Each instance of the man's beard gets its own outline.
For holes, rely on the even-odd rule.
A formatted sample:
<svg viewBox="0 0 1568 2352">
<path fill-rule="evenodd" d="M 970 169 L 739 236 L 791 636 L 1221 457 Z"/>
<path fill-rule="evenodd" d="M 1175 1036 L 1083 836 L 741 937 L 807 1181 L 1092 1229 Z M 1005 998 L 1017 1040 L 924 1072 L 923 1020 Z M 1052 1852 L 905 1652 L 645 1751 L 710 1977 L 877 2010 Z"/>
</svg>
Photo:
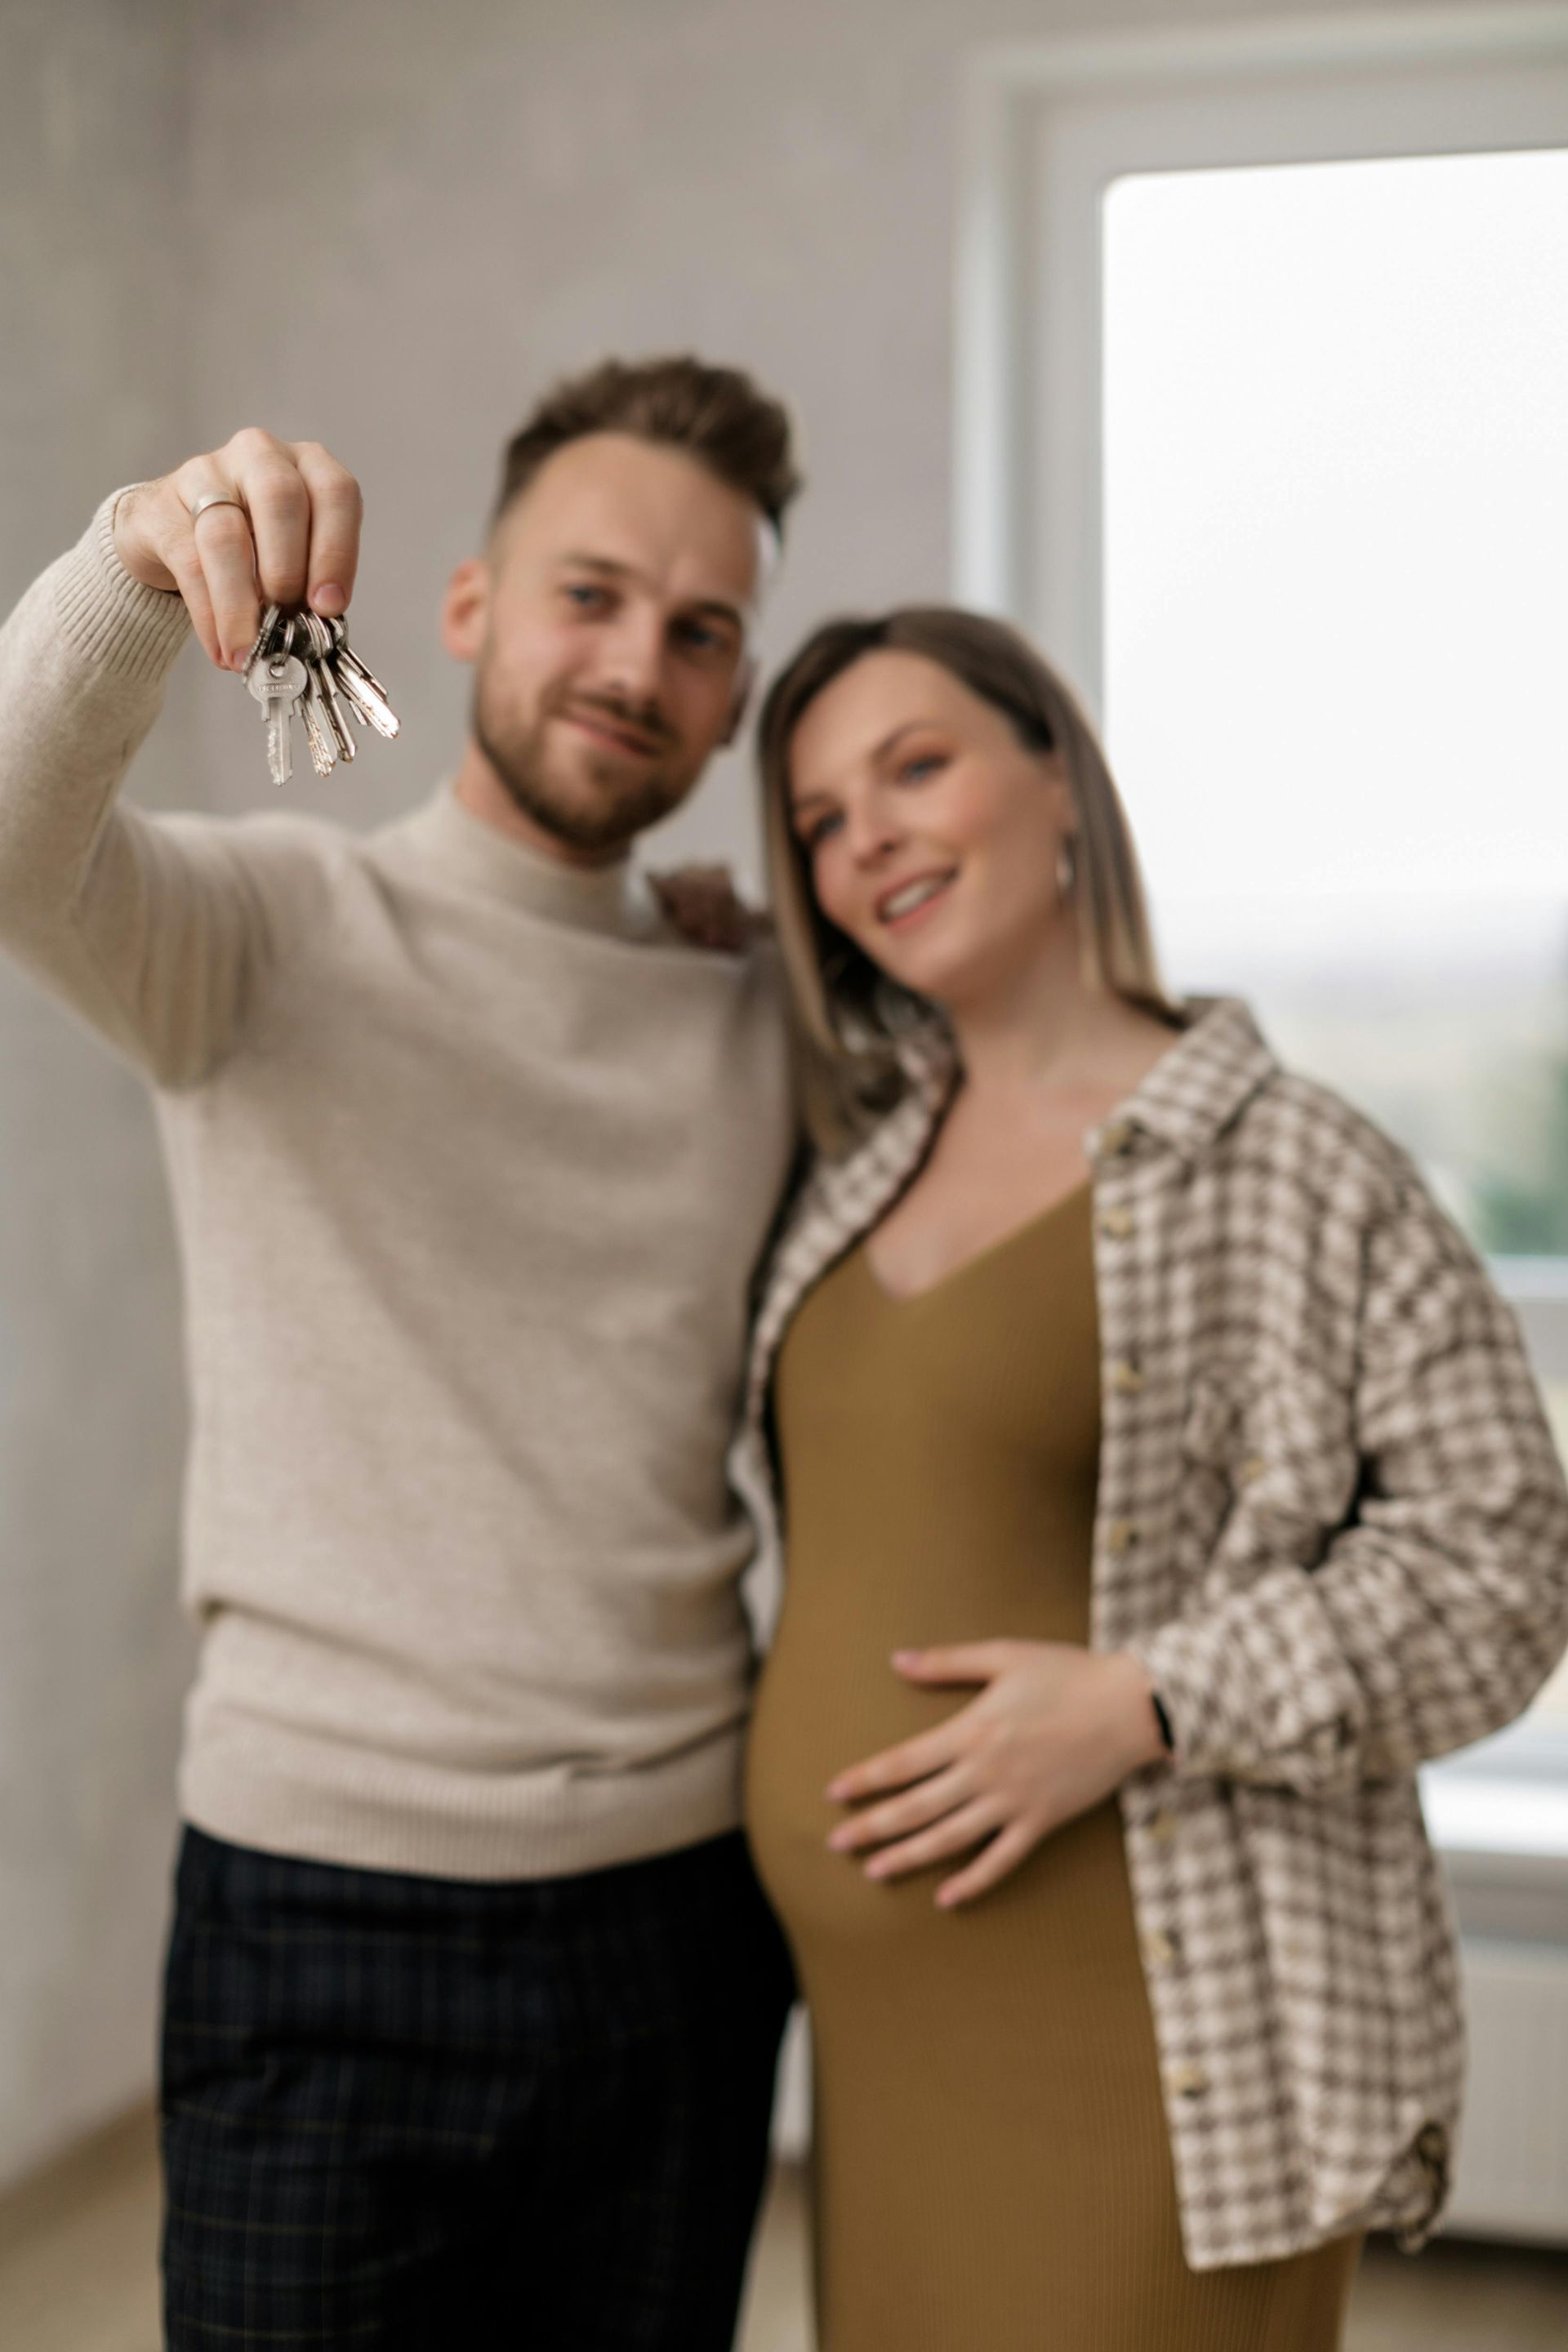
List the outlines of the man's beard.
<svg viewBox="0 0 1568 2352">
<path fill-rule="evenodd" d="M 585 767 L 589 793 L 553 779 L 549 772 L 546 730 L 557 706 L 546 693 L 531 724 L 510 724 L 487 708 L 486 677 L 482 668 L 476 683 L 471 719 L 473 739 L 521 814 L 564 845 L 586 854 L 614 852 L 668 814 L 685 798 L 689 780 L 661 764 L 631 780 L 610 761 L 589 760 Z M 578 695 L 574 704 L 642 733 L 668 740 L 668 730 L 657 713 L 636 711 L 607 696 Z"/>
</svg>

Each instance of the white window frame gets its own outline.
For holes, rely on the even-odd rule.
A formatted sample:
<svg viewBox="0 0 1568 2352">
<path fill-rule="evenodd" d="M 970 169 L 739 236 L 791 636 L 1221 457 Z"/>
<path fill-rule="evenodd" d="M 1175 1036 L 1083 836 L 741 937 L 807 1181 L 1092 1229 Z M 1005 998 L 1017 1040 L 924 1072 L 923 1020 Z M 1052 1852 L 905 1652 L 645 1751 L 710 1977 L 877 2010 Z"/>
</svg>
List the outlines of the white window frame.
<svg viewBox="0 0 1568 2352">
<path fill-rule="evenodd" d="M 955 593 L 963 602 L 1015 618 L 1039 635 L 1098 709 L 1102 656 L 1100 199 L 1117 177 L 1142 172 L 1533 149 L 1568 144 L 1568 4 L 1537 4 L 1235 25 L 984 49 L 970 64 L 963 94 L 955 310 Z"/>
<path fill-rule="evenodd" d="M 1131 173 L 1568 147 L 1568 6 L 1556 0 L 1533 4 L 1372 13 L 1010 45 L 982 50 L 971 63 L 963 93 L 956 283 L 954 592 L 960 602 L 1014 619 L 1046 645 L 1096 712 L 1101 708 L 1103 648 L 1102 200 L 1111 183 Z M 1492 1271 L 1521 1315 L 1538 1371 L 1568 1378 L 1568 1260 L 1497 1259 Z M 1477 1785 L 1529 1780 L 1568 1789 L 1568 1734 L 1526 1724 L 1466 1759 Z M 1472 1788 L 1462 1843 L 1472 1838 L 1484 1796 Z"/>
</svg>

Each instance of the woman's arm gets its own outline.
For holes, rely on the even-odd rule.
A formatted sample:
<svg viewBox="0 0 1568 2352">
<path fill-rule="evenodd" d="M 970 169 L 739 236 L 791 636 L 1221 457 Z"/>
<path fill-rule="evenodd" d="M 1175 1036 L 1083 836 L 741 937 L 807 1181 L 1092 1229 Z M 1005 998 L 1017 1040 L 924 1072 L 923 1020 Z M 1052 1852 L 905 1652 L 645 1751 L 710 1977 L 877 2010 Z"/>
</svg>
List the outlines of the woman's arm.
<svg viewBox="0 0 1568 2352">
<path fill-rule="evenodd" d="M 1178 1772 L 1248 1780 L 1320 1796 L 1394 1775 L 1499 1729 L 1524 1708 L 1557 1662 L 1568 1639 L 1568 1490 L 1514 1321 L 1474 1254 L 1412 1176 L 1368 1236 L 1354 1414 L 1363 1481 L 1354 1517 L 1315 1565 L 1282 1562 L 1215 1609 L 1132 1643 L 1169 1710 Z"/>
</svg>

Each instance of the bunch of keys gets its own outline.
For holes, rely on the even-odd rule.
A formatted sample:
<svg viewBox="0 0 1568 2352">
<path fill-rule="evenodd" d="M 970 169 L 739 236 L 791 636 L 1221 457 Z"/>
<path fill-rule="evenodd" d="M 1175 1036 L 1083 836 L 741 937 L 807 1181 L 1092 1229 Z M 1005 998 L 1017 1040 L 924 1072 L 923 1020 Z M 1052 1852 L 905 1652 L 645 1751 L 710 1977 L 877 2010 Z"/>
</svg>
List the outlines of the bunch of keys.
<svg viewBox="0 0 1568 2352">
<path fill-rule="evenodd" d="M 266 723 L 268 768 L 275 783 L 286 783 L 292 772 L 291 719 L 297 709 L 301 716 L 316 774 L 325 778 L 339 761 L 353 761 L 357 750 L 348 721 L 349 713 L 389 740 L 398 735 L 400 723 L 391 709 L 381 683 L 349 646 L 345 623 L 340 618 L 325 618 L 303 608 L 289 614 L 272 604 L 266 609 L 244 673 L 247 690 L 262 708 Z"/>
</svg>

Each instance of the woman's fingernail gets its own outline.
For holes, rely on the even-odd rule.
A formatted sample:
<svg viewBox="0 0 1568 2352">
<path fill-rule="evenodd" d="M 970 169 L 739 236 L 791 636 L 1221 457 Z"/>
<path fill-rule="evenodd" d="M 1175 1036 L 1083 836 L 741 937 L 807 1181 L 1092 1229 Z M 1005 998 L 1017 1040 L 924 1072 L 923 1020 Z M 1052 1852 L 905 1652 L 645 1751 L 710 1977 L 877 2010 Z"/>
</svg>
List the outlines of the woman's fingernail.
<svg viewBox="0 0 1568 2352">
<path fill-rule="evenodd" d="M 334 582 L 320 584 L 313 592 L 310 601 L 317 613 L 333 614 L 342 614 L 345 602 L 342 587 Z"/>
</svg>

